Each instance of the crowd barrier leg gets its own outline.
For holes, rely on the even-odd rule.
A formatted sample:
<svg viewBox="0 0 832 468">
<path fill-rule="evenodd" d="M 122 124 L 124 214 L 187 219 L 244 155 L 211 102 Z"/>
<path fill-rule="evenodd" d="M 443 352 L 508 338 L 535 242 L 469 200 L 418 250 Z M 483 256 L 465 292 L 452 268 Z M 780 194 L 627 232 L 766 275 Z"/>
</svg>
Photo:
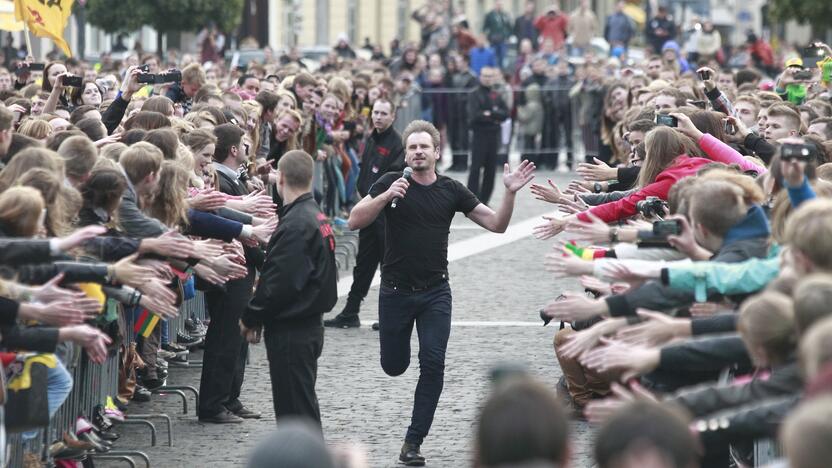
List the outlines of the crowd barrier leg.
<svg viewBox="0 0 832 468">
<path fill-rule="evenodd" d="M 195 387 L 187 385 L 177 385 L 169 386 L 167 385 L 153 392 L 155 393 L 165 394 L 167 393 L 174 393 L 178 394 L 182 396 L 184 400 L 184 405 L 183 414 L 187 414 L 187 398 L 184 392 L 190 392 L 194 395 L 195 399 L 195 409 L 198 409 L 199 405 L 199 392 Z"/>
<path fill-rule="evenodd" d="M 152 418 L 159 418 L 164 419 L 167 427 L 168 441 L 168 446 L 172 448 L 172 421 L 169 415 L 163 414 L 132 414 L 126 419 L 133 419 L 148 420 Z"/>
<path fill-rule="evenodd" d="M 93 454 L 90 456 L 94 459 L 120 459 L 124 460 L 126 458 L 130 460 L 128 463 L 133 467 L 136 466 L 134 461 L 130 457 L 134 456 L 142 459 L 146 463 L 146 468 L 150 468 L 151 466 L 150 460 L 148 456 L 142 452 L 129 450 L 120 450 L 118 451 L 112 451 L 105 454 Z"/>
<path fill-rule="evenodd" d="M 151 422 L 144 419 L 127 418 L 123 421 L 114 421 L 114 424 L 119 425 L 144 425 L 150 428 L 151 434 L 151 446 L 156 446 L 157 442 L 157 433 L 155 425 Z"/>
<path fill-rule="evenodd" d="M 136 468 L 136 464 L 129 456 L 125 455 L 113 455 L 108 453 L 108 454 L 95 455 L 91 457 L 95 460 L 119 460 L 124 461 L 132 468 Z"/>
<path fill-rule="evenodd" d="M 172 389 L 171 387 L 163 386 L 159 388 L 152 391 L 153 394 L 163 395 L 168 394 L 174 394 L 179 396 L 182 400 L 183 410 L 183 414 L 188 415 L 188 406 L 187 397 L 183 391 L 176 389 Z"/>
</svg>

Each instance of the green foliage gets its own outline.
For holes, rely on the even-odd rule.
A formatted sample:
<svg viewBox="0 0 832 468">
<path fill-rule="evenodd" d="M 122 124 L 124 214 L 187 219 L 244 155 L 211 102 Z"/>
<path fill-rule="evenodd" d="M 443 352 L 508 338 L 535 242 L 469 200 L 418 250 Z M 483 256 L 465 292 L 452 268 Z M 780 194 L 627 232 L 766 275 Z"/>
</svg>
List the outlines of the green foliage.
<svg viewBox="0 0 832 468">
<path fill-rule="evenodd" d="M 813 26 L 821 28 L 832 23 L 832 1 L 828 0 L 773 0 L 769 1 L 771 17 L 778 20 L 786 20 L 793 19 L 801 23 L 807 23 Z"/>
<path fill-rule="evenodd" d="M 87 21 L 109 33 L 135 31 L 145 24 L 163 33 L 177 31 L 197 31 L 210 22 L 215 22 L 222 31 L 231 32 L 240 22 L 245 0 L 87 0 Z"/>
</svg>

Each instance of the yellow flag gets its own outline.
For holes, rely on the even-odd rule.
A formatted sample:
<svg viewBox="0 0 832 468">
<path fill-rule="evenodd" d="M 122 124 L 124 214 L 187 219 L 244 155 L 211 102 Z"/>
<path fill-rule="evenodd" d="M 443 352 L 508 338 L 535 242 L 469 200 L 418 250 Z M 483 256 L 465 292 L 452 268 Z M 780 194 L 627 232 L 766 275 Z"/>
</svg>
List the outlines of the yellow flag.
<svg viewBox="0 0 832 468">
<path fill-rule="evenodd" d="M 60 49 L 68 56 L 72 55 L 69 46 L 63 37 L 63 32 L 72 11 L 74 0 L 15 0 L 15 15 L 18 21 L 25 22 L 35 36 L 51 38 Z"/>
</svg>

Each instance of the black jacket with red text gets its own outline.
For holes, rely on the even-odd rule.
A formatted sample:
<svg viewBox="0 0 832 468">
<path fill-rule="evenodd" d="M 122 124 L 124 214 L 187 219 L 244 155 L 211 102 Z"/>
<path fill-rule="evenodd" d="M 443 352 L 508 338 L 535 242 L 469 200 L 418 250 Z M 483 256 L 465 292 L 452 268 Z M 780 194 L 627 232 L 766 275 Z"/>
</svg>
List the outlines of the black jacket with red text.
<svg viewBox="0 0 832 468">
<path fill-rule="evenodd" d="M 337 303 L 337 272 L 335 262 L 335 239 L 330 225 L 311 194 L 307 193 L 280 209 L 280 222 L 268 245 L 266 257 L 255 293 L 242 317 L 243 324 L 251 328 L 262 325 L 266 327 L 293 328 L 321 325 L 323 313 L 329 312 Z"/>
</svg>

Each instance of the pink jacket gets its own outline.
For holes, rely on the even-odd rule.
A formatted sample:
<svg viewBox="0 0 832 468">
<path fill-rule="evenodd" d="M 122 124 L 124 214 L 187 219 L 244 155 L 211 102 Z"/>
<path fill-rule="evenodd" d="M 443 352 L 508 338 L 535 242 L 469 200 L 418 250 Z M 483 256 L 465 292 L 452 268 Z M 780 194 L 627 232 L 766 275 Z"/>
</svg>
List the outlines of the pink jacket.
<svg viewBox="0 0 832 468">
<path fill-rule="evenodd" d="M 607 223 L 618 221 L 637 214 L 636 204 L 650 196 L 654 196 L 666 201 L 670 189 L 677 181 L 686 177 L 695 175 L 701 167 L 714 161 L 705 158 L 691 157 L 680 155 L 674 160 L 672 164 L 660 173 L 653 182 L 634 193 L 622 199 L 594 207 L 588 210 L 592 214 Z M 591 221 L 585 211 L 577 214 L 578 219 L 587 222 Z"/>
<path fill-rule="evenodd" d="M 698 143 L 699 146 L 712 160 L 726 164 L 736 164 L 740 166 L 743 171 L 754 171 L 761 175 L 767 172 L 767 168 L 756 164 L 746 159 L 739 153 L 728 145 L 712 136 L 711 134 L 705 133 Z"/>
</svg>

